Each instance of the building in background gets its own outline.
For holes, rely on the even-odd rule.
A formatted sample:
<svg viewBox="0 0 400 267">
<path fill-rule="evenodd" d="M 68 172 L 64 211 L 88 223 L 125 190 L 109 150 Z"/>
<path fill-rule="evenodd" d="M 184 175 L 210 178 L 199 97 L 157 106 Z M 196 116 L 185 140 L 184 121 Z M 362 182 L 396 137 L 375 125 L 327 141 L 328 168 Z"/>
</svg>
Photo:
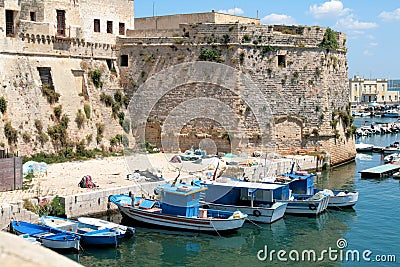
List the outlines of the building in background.
<svg viewBox="0 0 400 267">
<path fill-rule="evenodd" d="M 355 76 L 349 80 L 350 92 L 350 101 L 352 105 L 373 103 L 374 102 L 382 104 L 394 104 L 399 103 L 399 91 L 395 90 L 389 90 L 389 84 L 388 79 L 370 79 L 360 78 L 359 76 Z"/>
</svg>

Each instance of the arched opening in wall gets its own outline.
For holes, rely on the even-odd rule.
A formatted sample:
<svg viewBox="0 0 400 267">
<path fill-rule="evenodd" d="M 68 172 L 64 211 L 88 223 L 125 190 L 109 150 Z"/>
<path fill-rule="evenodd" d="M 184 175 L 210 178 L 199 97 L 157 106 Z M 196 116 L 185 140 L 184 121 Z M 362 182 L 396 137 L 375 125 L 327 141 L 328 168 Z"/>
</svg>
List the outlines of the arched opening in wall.
<svg viewBox="0 0 400 267">
<path fill-rule="evenodd" d="M 302 133 L 304 126 L 304 120 L 301 118 L 293 116 L 282 116 L 275 118 L 275 135 L 274 139 L 276 139 L 278 151 L 276 152 L 283 154 L 295 154 L 295 151 L 302 147 Z"/>
<path fill-rule="evenodd" d="M 145 142 L 156 146 L 161 150 L 165 152 L 171 152 L 184 151 L 191 148 L 199 148 L 202 140 L 207 139 L 207 142 L 203 140 L 203 145 L 207 145 L 213 151 L 229 153 L 238 153 L 242 152 L 251 153 L 255 150 L 260 150 L 262 135 L 259 124 L 252 111 L 252 108 L 237 94 L 232 91 L 215 84 L 197 83 L 180 85 L 164 94 L 153 107 L 147 119 L 145 130 Z M 267 136 L 270 133 L 263 133 Z"/>
</svg>

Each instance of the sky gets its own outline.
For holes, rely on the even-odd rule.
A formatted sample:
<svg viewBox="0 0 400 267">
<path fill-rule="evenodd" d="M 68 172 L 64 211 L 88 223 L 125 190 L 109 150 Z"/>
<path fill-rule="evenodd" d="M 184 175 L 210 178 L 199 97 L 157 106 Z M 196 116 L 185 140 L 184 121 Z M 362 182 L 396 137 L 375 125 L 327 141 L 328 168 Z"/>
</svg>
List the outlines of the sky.
<svg viewBox="0 0 400 267">
<path fill-rule="evenodd" d="M 153 16 L 153 11 L 156 16 L 186 13 L 208 12 L 212 10 L 220 12 L 249 17 L 257 17 L 261 19 L 261 24 L 279 24 L 329 27 L 336 31 L 344 32 L 347 36 L 347 43 L 348 51 L 347 56 L 349 68 L 348 72 L 349 78 L 355 75 L 365 78 L 377 78 L 400 79 L 400 52 L 398 48 L 400 43 L 400 0 L 323 0 L 319 1 L 307 0 L 190 0 L 135 0 L 135 17 L 144 17 Z"/>
</svg>

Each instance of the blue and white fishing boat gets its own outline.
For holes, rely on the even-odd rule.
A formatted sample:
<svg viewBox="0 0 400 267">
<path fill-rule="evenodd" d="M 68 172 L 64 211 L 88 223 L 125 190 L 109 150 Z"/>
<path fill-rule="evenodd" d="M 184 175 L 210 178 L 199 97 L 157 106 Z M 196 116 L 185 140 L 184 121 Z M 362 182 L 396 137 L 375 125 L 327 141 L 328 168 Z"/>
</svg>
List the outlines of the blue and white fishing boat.
<svg viewBox="0 0 400 267">
<path fill-rule="evenodd" d="M 138 197 L 131 197 L 127 195 L 113 195 L 109 197 L 110 201 L 117 205 L 122 215 L 127 218 L 146 224 L 159 227 L 173 228 L 183 230 L 205 232 L 218 232 L 235 230 L 241 228 L 246 220 L 247 216 L 239 211 L 234 212 L 208 209 L 203 209 L 199 207 L 200 193 L 208 189 L 207 188 L 183 184 L 176 184 L 174 183 L 161 185 L 156 189 L 160 196 L 160 201 Z"/>
<path fill-rule="evenodd" d="M 277 198 L 276 201 L 284 203 L 287 203 L 286 214 L 307 215 L 318 215 L 326 210 L 328 206 L 330 196 L 324 192 L 314 193 L 314 175 L 302 175 L 299 178 L 299 173 L 295 174 L 292 170 L 289 174 L 284 174 L 279 177 L 274 177 L 273 179 L 263 180 L 262 183 L 284 184 L 289 186 L 288 190 L 290 190 L 289 197 L 287 198 Z M 283 195 L 284 197 L 287 195 Z"/>
<path fill-rule="evenodd" d="M 274 200 L 279 196 L 277 195 L 287 194 L 286 199 L 289 193 L 289 185 L 268 184 L 248 182 L 226 177 L 220 177 L 214 181 L 208 180 L 200 180 L 194 181 L 194 184 L 200 186 L 207 187 L 208 189 L 205 193 L 204 201 L 201 201 L 201 203 L 211 208 L 232 211 L 240 210 L 242 212 L 248 214 L 248 219 L 255 222 L 266 223 L 271 223 L 280 219 L 284 216 L 287 205 L 287 203 L 277 202 Z M 280 198 L 285 198 L 281 196 Z"/>
<path fill-rule="evenodd" d="M 23 235 L 26 236 L 33 237 L 44 246 L 48 248 L 60 250 L 74 250 L 79 251 L 80 247 L 80 236 L 60 230 L 49 227 L 27 222 L 21 221 L 11 221 L 11 231 L 19 235 Z"/>
<path fill-rule="evenodd" d="M 294 172 L 292 166 L 292 170 L 290 173 L 284 174 L 279 179 L 284 180 L 284 182 L 289 184 L 289 187 L 292 192 L 293 196 L 299 198 L 299 197 L 303 198 L 307 195 L 314 195 L 314 198 L 319 198 L 323 195 L 328 195 L 329 197 L 327 208 L 339 208 L 352 207 L 357 203 L 358 199 L 358 192 L 352 191 L 353 192 L 337 190 L 321 189 L 315 189 L 314 184 L 315 174 L 304 171 L 300 171 Z M 317 205 L 316 209 L 317 211 L 319 207 Z"/>
<path fill-rule="evenodd" d="M 135 233 L 135 228 L 127 226 L 104 220 L 98 219 L 99 218 L 83 217 L 77 217 L 78 221 L 85 224 L 92 225 L 99 227 L 99 229 L 104 229 L 106 228 L 115 230 L 118 234 L 118 238 L 132 237 Z"/>
<path fill-rule="evenodd" d="M 47 226 L 52 227 L 50 228 L 66 231 L 71 233 L 75 233 L 81 237 L 81 241 L 82 245 L 91 246 L 117 246 L 119 237 L 118 236 L 118 232 L 112 229 L 104 228 L 100 228 L 96 226 L 88 224 L 81 223 L 78 221 L 62 218 L 50 216 L 41 216 L 41 222 Z"/>
</svg>

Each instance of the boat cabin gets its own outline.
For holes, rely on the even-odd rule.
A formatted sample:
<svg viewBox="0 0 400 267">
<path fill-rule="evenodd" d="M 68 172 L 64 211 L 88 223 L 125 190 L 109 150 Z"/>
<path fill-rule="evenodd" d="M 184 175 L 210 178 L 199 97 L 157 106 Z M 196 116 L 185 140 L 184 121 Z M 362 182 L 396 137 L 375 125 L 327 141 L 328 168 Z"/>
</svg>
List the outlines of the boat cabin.
<svg viewBox="0 0 400 267">
<path fill-rule="evenodd" d="M 290 173 L 284 174 L 282 175 L 286 178 L 290 178 L 289 182 L 288 182 L 290 190 L 291 190 L 293 194 L 297 194 L 312 195 L 314 194 L 314 179 L 315 175 L 311 173 L 310 174 L 306 172 L 294 172 Z"/>
<path fill-rule="evenodd" d="M 268 205 L 272 203 L 276 200 L 287 200 L 290 196 L 289 185 L 279 184 L 256 183 L 236 180 L 226 178 L 222 180 L 220 179 L 216 181 L 198 181 L 201 185 L 206 186 L 208 190 L 205 195 L 205 201 L 217 204 L 229 205 L 246 206 Z"/>
<path fill-rule="evenodd" d="M 173 186 L 169 184 L 165 184 L 157 188 L 160 194 L 160 205 L 163 213 L 168 214 L 175 215 L 179 215 L 189 217 L 197 217 L 199 213 L 199 207 L 200 193 L 208 189 L 207 188 L 185 184 L 177 184 Z"/>
</svg>

